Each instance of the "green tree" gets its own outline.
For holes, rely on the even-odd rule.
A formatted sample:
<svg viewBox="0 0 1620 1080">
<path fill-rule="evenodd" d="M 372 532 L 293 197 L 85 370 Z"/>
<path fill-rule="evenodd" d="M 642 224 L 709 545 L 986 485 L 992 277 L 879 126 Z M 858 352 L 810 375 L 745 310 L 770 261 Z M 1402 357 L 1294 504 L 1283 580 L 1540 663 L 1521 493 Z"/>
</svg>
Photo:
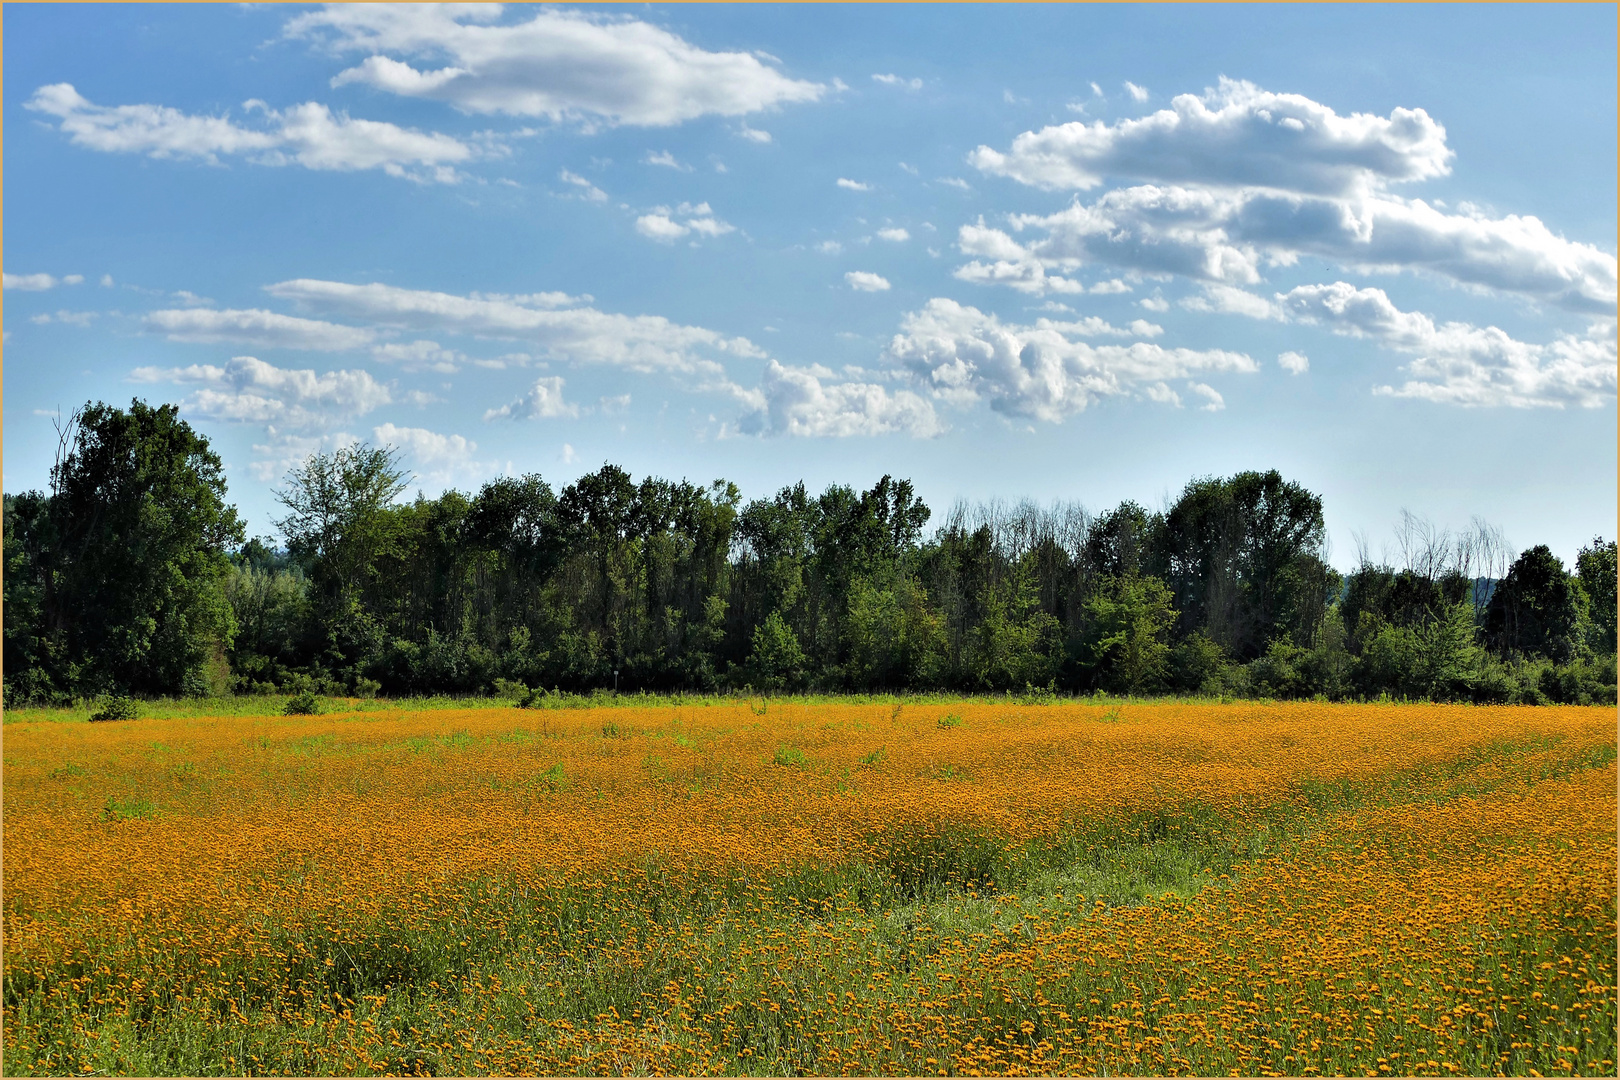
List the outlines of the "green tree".
<svg viewBox="0 0 1620 1080">
<path fill-rule="evenodd" d="M 49 495 L 30 493 L 7 507 L 7 553 L 16 541 L 23 561 L 6 567 L 23 578 L 16 591 L 7 573 L 7 683 L 23 678 L 35 694 L 87 694 L 115 690 L 140 693 L 220 692 L 230 686 L 225 657 L 234 633 L 234 619 L 222 585 L 229 568 L 226 552 L 243 541 L 243 529 L 234 507 L 225 502 L 226 484 L 220 459 L 170 404 L 152 407 L 137 399 L 125 411 L 96 401 L 77 412 L 62 431 Z M 21 613 L 33 624 L 20 630 L 13 648 L 13 621 Z M 23 601 L 20 613 L 11 607 L 14 598 Z"/>
<path fill-rule="evenodd" d="M 1616 651 L 1617 625 L 1616 601 L 1617 583 L 1617 544 L 1597 536 L 1590 545 L 1581 548 L 1577 556 L 1577 575 L 1588 599 L 1591 629 L 1589 644 L 1596 655 L 1614 655 Z"/>
<path fill-rule="evenodd" d="M 362 443 L 327 453 L 316 453 L 290 472 L 276 498 L 289 512 L 275 523 L 286 538 L 289 552 L 307 571 L 311 585 L 311 605 L 326 640 L 323 661 L 341 669 L 351 680 L 360 676 L 359 668 L 381 651 L 382 633 L 364 598 L 377 585 L 380 564 L 394 553 L 404 521 L 391 505 L 407 485 L 406 472 L 398 466 L 396 450 Z"/>
<path fill-rule="evenodd" d="M 1106 579 L 1086 603 L 1091 628 L 1089 644 L 1090 659 L 1098 684 L 1109 690 L 1135 693 L 1160 687 L 1168 674 L 1170 651 L 1167 637 L 1177 617 L 1169 588 L 1157 578 L 1138 574 L 1125 574 Z"/>
<path fill-rule="evenodd" d="M 1538 545 L 1522 553 L 1496 587 L 1487 608 L 1485 630 L 1488 641 L 1501 656 L 1520 655 L 1544 657 L 1560 663 L 1573 659 L 1578 647 L 1576 631 L 1580 612 L 1578 592 L 1561 562 L 1546 545 Z"/>
<path fill-rule="evenodd" d="M 753 634 L 753 645 L 748 664 L 749 672 L 757 688 L 764 690 L 774 690 L 799 687 L 804 676 L 807 658 L 793 630 L 778 612 L 772 611 Z"/>
</svg>

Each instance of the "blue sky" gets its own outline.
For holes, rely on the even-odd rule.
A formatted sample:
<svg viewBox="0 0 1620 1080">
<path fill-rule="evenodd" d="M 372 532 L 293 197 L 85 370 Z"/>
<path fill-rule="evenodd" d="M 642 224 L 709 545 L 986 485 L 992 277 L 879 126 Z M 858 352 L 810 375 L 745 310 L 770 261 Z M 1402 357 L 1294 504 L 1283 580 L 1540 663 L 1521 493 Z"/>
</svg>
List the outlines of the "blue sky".
<svg viewBox="0 0 1620 1080">
<path fill-rule="evenodd" d="M 5 10 L 5 490 L 43 486 L 54 443 L 49 416 L 92 399 L 174 401 L 218 449 L 251 532 L 273 533 L 275 486 L 304 455 L 355 440 L 394 444 L 426 493 L 534 470 L 558 486 L 610 460 L 638 475 L 735 480 L 750 498 L 795 481 L 868 486 L 884 473 L 910 477 L 938 515 L 954 498 L 1161 504 L 1193 476 L 1273 467 L 1324 496 L 1336 564 L 1349 565 L 1359 533 L 1378 551 L 1404 508 L 1454 530 L 1481 516 L 1520 547 L 1547 542 L 1563 557 L 1616 523 L 1616 14 L 1614 6 L 456 7 L 7 6 Z"/>
</svg>

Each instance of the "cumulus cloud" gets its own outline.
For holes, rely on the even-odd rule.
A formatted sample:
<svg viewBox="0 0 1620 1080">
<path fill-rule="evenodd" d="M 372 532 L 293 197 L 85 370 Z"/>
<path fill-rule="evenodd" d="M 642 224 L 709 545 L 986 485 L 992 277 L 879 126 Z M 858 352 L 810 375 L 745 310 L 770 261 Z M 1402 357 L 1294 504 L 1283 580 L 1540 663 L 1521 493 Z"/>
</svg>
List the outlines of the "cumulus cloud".
<svg viewBox="0 0 1620 1080">
<path fill-rule="evenodd" d="M 682 203 L 677 208 L 657 207 L 649 214 L 638 216 L 635 225 L 637 231 L 648 238 L 663 242 L 670 242 L 695 234 L 712 238 L 736 231 L 735 227 L 717 218 L 708 202 L 696 204 Z"/>
<path fill-rule="evenodd" d="M 904 242 L 910 240 L 910 233 L 904 228 L 895 227 L 891 228 L 885 228 L 877 230 L 877 236 L 881 239 L 891 242 Z"/>
<path fill-rule="evenodd" d="M 683 172 L 688 172 L 692 171 L 690 166 L 684 164 L 674 157 L 672 153 L 666 150 L 657 152 L 648 151 L 643 160 L 646 164 L 656 165 Z"/>
<path fill-rule="evenodd" d="M 981 145 L 969 158 L 979 169 L 1049 190 L 1094 188 L 1110 178 L 1268 188 L 1322 195 L 1342 195 L 1376 184 L 1424 179 L 1448 174 L 1453 153 L 1446 145 L 1444 128 L 1421 109 L 1395 108 L 1388 117 L 1357 113 L 1345 117 L 1301 95 L 1271 93 L 1247 82 L 1224 78 L 1201 97 L 1187 93 L 1174 98 L 1170 107 L 1142 118 L 1109 123 L 1076 121 L 1018 135 L 1006 154 Z"/>
<path fill-rule="evenodd" d="M 1464 406 L 1563 407 L 1570 405 L 1600 407 L 1614 402 L 1616 386 L 1616 351 L 1613 321 L 1599 321 L 1583 336 L 1562 334 L 1547 344 L 1523 343 L 1494 326 L 1482 328 L 1460 322 L 1437 323 L 1426 314 L 1400 310 L 1380 288 L 1360 288 L 1342 281 L 1327 285 L 1302 286 L 1277 296 L 1278 305 L 1292 320 L 1321 325 L 1338 334 L 1371 339 L 1393 350 L 1416 356 L 1405 368 L 1411 378 L 1401 386 L 1378 386 L 1374 392 Z"/>
<path fill-rule="evenodd" d="M 844 274 L 846 281 L 853 290 L 867 292 L 876 292 L 889 290 L 892 286 L 887 279 L 875 273 L 864 271 L 851 271 Z"/>
<path fill-rule="evenodd" d="M 474 148 L 448 135 L 406 129 L 389 123 L 351 118 L 312 101 L 277 112 L 258 100 L 245 103 L 244 112 L 261 116 L 263 127 L 245 127 L 224 116 L 201 116 L 158 105 L 97 106 L 80 95 L 70 83 L 40 87 L 24 107 L 59 119 L 59 129 L 76 145 L 103 152 L 144 154 L 156 158 L 194 159 L 217 165 L 222 157 L 240 156 L 251 163 L 270 166 L 297 165 L 313 170 L 342 171 L 380 169 L 390 175 L 426 182 L 454 183 L 462 178 L 454 166 L 475 157 Z"/>
<path fill-rule="evenodd" d="M 841 178 L 836 179 L 836 186 L 849 190 L 865 192 L 871 190 L 871 185 L 846 178 Z"/>
<path fill-rule="evenodd" d="M 1263 320 L 1281 320 L 1282 314 L 1270 300 L 1257 294 L 1230 286 L 1218 284 L 1205 284 L 1202 295 L 1189 296 L 1180 301 L 1182 307 L 1196 311 L 1235 314 Z"/>
<path fill-rule="evenodd" d="M 1215 350 L 1171 349 L 1145 342 L 1098 346 L 1079 339 L 1088 327 L 1042 319 L 1032 326 L 1004 323 L 993 314 L 937 297 L 919 311 L 908 314 L 887 349 L 887 357 L 938 398 L 961 406 L 984 400 L 994 410 L 1010 416 L 1057 423 L 1106 397 L 1133 395 L 1153 398 L 1158 384 L 1199 374 L 1255 372 L 1258 365 L 1246 354 Z"/>
<path fill-rule="evenodd" d="M 172 341 L 208 344 L 224 342 L 240 342 L 268 348 L 286 348 L 329 351 L 341 351 L 365 346 L 375 338 L 374 332 L 368 329 L 285 315 L 261 309 L 223 309 L 188 308 L 159 310 L 146 315 L 143 320 L 146 327 L 163 333 Z"/>
<path fill-rule="evenodd" d="M 443 434 L 424 428 L 398 426 L 388 421 L 374 428 L 372 434 L 374 442 L 378 445 L 394 447 L 401 451 L 405 461 L 415 466 L 419 479 L 432 483 L 447 485 L 488 475 L 492 466 L 474 460 L 477 444 L 458 434 Z"/>
<path fill-rule="evenodd" d="M 483 417 L 485 421 L 500 419 L 524 420 L 575 417 L 580 413 L 576 406 L 563 400 L 564 379 L 556 376 L 538 378 L 529 391 L 516 401 L 500 407 L 488 410 Z"/>
<path fill-rule="evenodd" d="M 314 279 L 296 279 L 267 286 L 269 294 L 311 311 L 367 320 L 378 326 L 433 333 L 460 333 L 526 342 L 548 359 L 696 377 L 697 387 L 731 384 L 715 355 L 758 358 L 764 354 L 746 338 L 730 337 L 706 328 L 678 324 L 660 316 L 605 313 L 557 292 L 520 296 L 470 294 L 466 296 L 373 283 L 361 285 Z"/>
<path fill-rule="evenodd" d="M 263 424 L 275 427 L 307 428 L 327 425 L 340 418 L 364 414 L 393 401 L 390 389 L 363 370 L 339 370 L 322 374 L 310 369 L 283 369 L 250 356 L 238 356 L 223 366 L 197 365 L 175 368 L 139 367 L 129 376 L 135 382 L 192 385 L 200 387 L 180 403 L 191 414 L 208 419 Z"/>
<path fill-rule="evenodd" d="M 1171 107 L 1139 119 L 1066 123 L 1020 134 L 1005 153 L 982 145 L 969 158 L 980 170 L 1048 190 L 1088 190 L 1113 180 L 1141 181 L 1048 215 L 1010 215 L 1010 233 L 1031 235 L 1026 242 L 980 224 L 962 227 L 960 246 L 967 255 L 995 247 L 995 261 L 967 263 L 959 276 L 1039 293 L 1066 289 L 1065 280 L 1047 280 L 1086 265 L 1105 265 L 1150 275 L 1176 275 L 1232 287 L 1258 284 L 1266 268 L 1316 256 L 1349 271 L 1413 271 L 1591 313 L 1613 313 L 1616 302 L 1616 259 L 1604 250 L 1557 235 L 1535 216 L 1493 217 L 1466 206 L 1459 212 L 1390 191 L 1393 185 L 1445 176 L 1453 156 L 1442 126 L 1421 109 L 1395 108 L 1387 117 L 1358 113 L 1346 116 L 1300 95 L 1274 93 L 1224 77 L 1213 91 L 1175 97 Z"/>
<path fill-rule="evenodd" d="M 62 278 L 58 278 L 48 273 L 19 274 L 3 273 L 3 290 L 8 291 L 45 291 L 63 284 L 77 284 L 83 280 L 81 275 L 68 275 Z"/>
<path fill-rule="evenodd" d="M 1309 368 L 1309 360 L 1307 356 L 1299 352 L 1289 350 L 1278 355 L 1278 364 L 1282 369 L 1296 375 L 1305 373 Z"/>
<path fill-rule="evenodd" d="M 1346 268 L 1412 270 L 1543 300 L 1574 310 L 1613 313 L 1616 295 L 1616 258 L 1595 247 L 1558 237 L 1535 217 L 1490 218 L 1444 212 L 1422 201 L 1380 196 L 1349 201 L 1263 192 L 1146 185 L 1112 190 L 1088 205 L 1078 202 L 1051 215 L 1011 215 L 1012 233 L 1033 235 L 1028 243 L 983 224 L 961 226 L 958 244 L 966 255 L 995 251 L 999 260 L 1022 268 L 1020 280 L 1040 280 L 1034 269 L 1071 271 L 1085 264 L 1104 264 L 1142 273 L 1178 275 L 1198 281 L 1240 286 L 1260 283 L 1264 266 L 1295 263 L 1301 255 L 1316 256 Z"/>
<path fill-rule="evenodd" d="M 923 81 L 920 77 L 907 79 L 898 75 L 890 73 L 891 74 L 875 74 L 871 76 L 872 80 L 881 84 L 900 87 L 912 90 L 919 90 L 923 85 Z"/>
<path fill-rule="evenodd" d="M 905 434 L 921 438 L 939 435 L 945 430 L 929 401 L 910 390 L 891 391 L 880 384 L 858 382 L 824 383 L 830 372 L 785 366 L 772 359 L 767 365 L 758 394 L 759 406 L 740 421 L 738 429 L 748 434 L 839 437 Z"/>
<path fill-rule="evenodd" d="M 738 136 L 755 143 L 768 144 L 774 140 L 768 131 L 752 128 L 745 123 L 740 125 L 736 132 Z"/>
<path fill-rule="evenodd" d="M 586 178 L 563 168 L 558 175 L 561 180 L 581 190 L 580 197 L 592 202 L 604 202 L 608 200 L 608 195 Z"/>
<path fill-rule="evenodd" d="M 457 372 L 468 357 L 452 349 L 448 349 L 431 340 L 418 340 L 407 343 L 387 343 L 372 346 L 372 358 L 382 363 L 399 364 L 407 371 L 430 371 L 447 374 Z"/>
<path fill-rule="evenodd" d="M 1200 382 L 1188 382 L 1188 389 L 1198 396 L 1204 399 L 1205 403 L 1199 409 L 1212 412 L 1223 410 L 1225 406 L 1223 396 L 1214 388 Z"/>
<path fill-rule="evenodd" d="M 815 250 L 825 254 L 836 254 L 842 251 L 842 244 L 835 240 L 827 240 L 815 244 Z"/>
<path fill-rule="evenodd" d="M 316 40 L 332 52 L 369 54 L 333 78 L 334 87 L 356 82 L 393 94 L 443 101 L 464 112 L 641 126 L 669 126 L 707 115 L 740 116 L 792 103 L 819 101 L 827 86 L 789 78 L 748 52 L 709 52 L 645 21 L 621 15 L 545 8 L 517 21 L 506 21 L 496 5 L 337 5 L 292 17 L 285 29 L 287 36 Z"/>
</svg>

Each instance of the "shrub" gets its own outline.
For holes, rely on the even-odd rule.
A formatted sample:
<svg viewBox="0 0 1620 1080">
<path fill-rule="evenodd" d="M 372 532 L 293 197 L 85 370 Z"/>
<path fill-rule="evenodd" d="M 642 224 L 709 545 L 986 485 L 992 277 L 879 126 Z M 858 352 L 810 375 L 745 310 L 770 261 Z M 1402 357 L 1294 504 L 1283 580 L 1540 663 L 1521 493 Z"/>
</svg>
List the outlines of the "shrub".
<svg viewBox="0 0 1620 1080">
<path fill-rule="evenodd" d="M 130 720 L 136 720 L 138 715 L 136 701 L 130 697 L 113 696 L 108 698 L 100 709 L 89 716 L 89 723 Z"/>
<path fill-rule="evenodd" d="M 324 710 L 322 704 L 314 694 L 307 691 L 290 699 L 283 708 L 283 715 L 320 715 Z"/>
</svg>

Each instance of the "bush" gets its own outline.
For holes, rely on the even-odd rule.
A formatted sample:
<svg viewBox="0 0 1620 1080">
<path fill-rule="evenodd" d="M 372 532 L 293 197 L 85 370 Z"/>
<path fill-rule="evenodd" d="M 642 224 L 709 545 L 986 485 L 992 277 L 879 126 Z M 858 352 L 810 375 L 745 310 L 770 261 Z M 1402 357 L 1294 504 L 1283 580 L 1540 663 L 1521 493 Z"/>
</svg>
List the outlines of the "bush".
<svg viewBox="0 0 1620 1080">
<path fill-rule="evenodd" d="M 283 715 L 320 715 L 324 710 L 322 704 L 312 692 L 306 692 L 290 699 L 283 708 Z"/>
<path fill-rule="evenodd" d="M 133 720 L 138 718 L 137 706 L 134 698 L 115 696 L 107 699 L 101 708 L 90 715 L 89 722 L 95 723 L 100 722 Z"/>
</svg>

